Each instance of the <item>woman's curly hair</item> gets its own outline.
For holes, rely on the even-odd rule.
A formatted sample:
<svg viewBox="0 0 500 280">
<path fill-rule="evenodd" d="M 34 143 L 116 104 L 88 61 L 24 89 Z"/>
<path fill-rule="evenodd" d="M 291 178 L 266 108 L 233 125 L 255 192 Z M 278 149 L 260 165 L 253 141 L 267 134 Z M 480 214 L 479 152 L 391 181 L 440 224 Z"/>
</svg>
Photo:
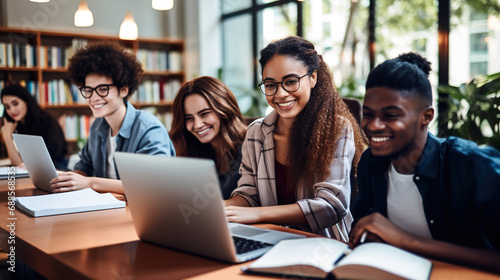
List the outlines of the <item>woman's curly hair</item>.
<svg viewBox="0 0 500 280">
<path fill-rule="evenodd" d="M 93 73 L 105 76 L 111 78 L 114 84 L 120 89 L 125 86 L 129 89 L 128 94 L 125 98 L 125 100 L 136 91 L 142 79 L 143 71 L 141 65 L 134 54 L 126 51 L 121 45 L 111 42 L 100 42 L 91 44 L 77 50 L 73 56 L 69 60 L 67 72 L 70 79 L 76 86 L 80 87 L 85 86 L 85 79 L 87 75 Z"/>
<path fill-rule="evenodd" d="M 295 36 L 290 36 L 271 43 L 261 51 L 260 65 L 262 70 L 274 55 L 281 55 L 289 57 L 301 62 L 308 68 L 308 72 L 317 71 L 317 82 L 311 93 L 309 101 L 296 118 L 291 129 L 287 157 L 290 171 L 289 173 L 296 182 L 315 173 L 320 175 L 321 180 L 325 180 L 330 174 L 331 163 L 334 159 L 337 142 L 344 133 L 345 126 L 350 126 L 353 130 L 356 152 L 352 163 L 354 171 L 363 151 L 366 147 L 367 141 L 366 137 L 339 94 L 333 83 L 333 77 L 327 65 L 316 51 L 313 44 L 302 38 Z"/>
<path fill-rule="evenodd" d="M 243 143 L 245 137 L 247 126 L 246 126 L 236 100 L 230 89 L 221 81 L 215 78 L 207 76 L 203 76 L 192 80 L 182 85 L 174 99 L 172 108 L 173 118 L 170 134 L 172 140 L 178 156 L 200 157 L 209 156 L 215 156 L 212 147 L 208 144 L 203 144 L 191 133 L 187 131 L 185 123 L 184 100 L 191 95 L 199 95 L 205 98 L 211 109 L 216 113 L 220 120 L 220 124 L 219 133 L 223 140 L 221 146 L 222 155 L 219 157 L 226 159 L 226 162 L 232 162 L 239 146 Z M 229 166 L 217 166 L 219 172 L 226 172 Z"/>
</svg>

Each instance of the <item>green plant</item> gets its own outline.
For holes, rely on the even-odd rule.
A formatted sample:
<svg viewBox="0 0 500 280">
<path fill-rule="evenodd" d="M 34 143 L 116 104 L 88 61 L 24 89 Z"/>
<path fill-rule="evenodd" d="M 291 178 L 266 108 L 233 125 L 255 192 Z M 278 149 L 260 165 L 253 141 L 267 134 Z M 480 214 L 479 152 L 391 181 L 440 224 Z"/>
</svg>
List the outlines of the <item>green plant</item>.
<svg viewBox="0 0 500 280">
<path fill-rule="evenodd" d="M 239 87 L 235 90 L 235 94 L 243 114 L 246 117 L 260 117 L 265 116 L 266 108 L 269 107 L 265 97 L 258 88 L 251 89 Z"/>
<path fill-rule="evenodd" d="M 345 79 L 342 83 L 338 88 L 339 93 L 342 97 L 355 98 L 361 100 L 359 101 L 363 101 L 364 95 L 365 80 L 363 79 L 356 78 L 352 75 Z"/>
<path fill-rule="evenodd" d="M 474 79 L 469 83 L 458 86 L 439 86 L 438 92 L 450 95 L 446 100 L 440 100 L 448 103 L 449 109 L 438 117 L 448 124 L 443 134 L 446 136 L 452 135 L 471 140 L 479 144 L 484 144 L 492 146 L 500 151 L 500 73 L 497 73 L 489 75 L 481 76 Z"/>
</svg>

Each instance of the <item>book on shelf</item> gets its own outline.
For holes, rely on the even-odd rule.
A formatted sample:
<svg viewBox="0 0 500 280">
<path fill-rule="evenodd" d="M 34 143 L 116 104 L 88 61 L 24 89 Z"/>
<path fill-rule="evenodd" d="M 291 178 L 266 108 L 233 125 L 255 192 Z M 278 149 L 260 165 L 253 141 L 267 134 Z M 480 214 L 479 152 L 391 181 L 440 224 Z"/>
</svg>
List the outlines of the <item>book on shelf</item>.
<svg viewBox="0 0 500 280">
<path fill-rule="evenodd" d="M 138 60 L 141 64 L 144 70 L 149 71 L 165 71 L 169 70 L 168 67 L 168 52 L 163 50 L 156 50 L 138 49 L 136 56 Z"/>
<path fill-rule="evenodd" d="M 42 67 L 42 69 L 47 67 L 46 62 L 46 49 L 43 45 L 39 47 L 39 57 L 38 64 L 41 69 Z"/>
<path fill-rule="evenodd" d="M 142 110 L 145 111 L 146 111 L 152 114 L 164 125 L 168 132 L 169 130 L 170 132 L 171 124 L 173 119 L 173 115 L 172 112 L 158 112 L 157 108 L 153 106 L 149 106 L 147 107 L 143 107 Z"/>
<path fill-rule="evenodd" d="M 54 79 L 56 80 L 42 81 L 42 89 L 39 94 L 42 96 L 37 100 L 41 103 L 42 99 L 46 105 L 62 105 L 81 104 L 85 104 L 86 102 L 79 92 L 78 88 L 67 81 L 63 79 Z"/>
<path fill-rule="evenodd" d="M 38 100 L 38 84 L 36 81 L 30 80 L 20 80 L 18 84 L 26 88 L 34 98 Z"/>
<path fill-rule="evenodd" d="M 53 69 L 64 68 L 68 66 L 69 58 L 73 55 L 75 51 L 75 47 L 71 46 L 70 47 L 56 46 L 45 46 L 41 45 L 40 48 L 40 54 L 39 63 L 40 67 L 46 69 L 46 68 Z"/>
<path fill-rule="evenodd" d="M 0 42 L 0 67 L 27 67 L 31 68 L 37 65 L 36 58 L 36 47 L 29 44 L 17 43 L 12 43 Z"/>
<path fill-rule="evenodd" d="M 13 51 L 13 47 L 12 44 L 8 43 L 7 45 L 6 43 L 6 66 L 9 67 L 14 67 Z"/>
<path fill-rule="evenodd" d="M 168 60 L 169 66 L 168 64 L 168 69 L 173 72 L 181 71 L 183 66 L 182 63 L 182 56 L 181 52 L 177 51 L 170 51 L 168 55 Z"/>
<path fill-rule="evenodd" d="M 34 196 L 24 197 L 16 197 L 15 202 L 16 207 L 34 217 L 38 217 L 73 213 L 120 208 L 125 207 L 125 202 L 117 199 L 110 193 L 99 193 L 89 188 L 86 189 L 61 193 Z"/>
<path fill-rule="evenodd" d="M 13 62 L 14 60 L 13 66 L 15 67 L 19 67 L 21 66 L 20 49 L 20 45 L 18 44 L 13 44 L 12 50 Z"/>
<path fill-rule="evenodd" d="M 167 130 L 168 131 L 172 130 L 171 129 L 171 125 L 173 120 L 173 116 L 172 112 L 167 112 L 162 114 L 158 113 L 156 114 L 157 118 L 163 123 Z"/>
<path fill-rule="evenodd" d="M 290 240 L 283 240 L 276 245 L 263 256 L 242 270 L 249 273 L 259 273 L 301 277 L 324 278 L 331 274 L 337 279 L 404 279 L 427 280 L 430 275 L 432 264 L 429 260 L 384 243 L 364 243 L 352 250 L 343 242 L 333 239 L 319 237 Z"/>
<path fill-rule="evenodd" d="M 93 116 L 86 115 L 70 114 L 62 114 L 59 118 L 59 123 L 62 129 L 65 136 L 65 139 L 74 141 L 77 140 L 84 140 L 88 139 L 89 135 L 90 128 L 92 124 L 95 119 Z"/>
<path fill-rule="evenodd" d="M 173 101 L 174 98 L 181 85 L 180 81 L 175 79 L 168 80 L 164 79 L 158 80 L 147 80 L 142 82 L 139 86 L 137 93 L 131 96 L 130 100 L 131 102 L 154 103 L 158 103 L 161 101 Z"/>
<path fill-rule="evenodd" d="M 0 67 L 5 67 L 7 65 L 6 62 L 6 43 L 2 42 L 0 42 Z"/>
</svg>

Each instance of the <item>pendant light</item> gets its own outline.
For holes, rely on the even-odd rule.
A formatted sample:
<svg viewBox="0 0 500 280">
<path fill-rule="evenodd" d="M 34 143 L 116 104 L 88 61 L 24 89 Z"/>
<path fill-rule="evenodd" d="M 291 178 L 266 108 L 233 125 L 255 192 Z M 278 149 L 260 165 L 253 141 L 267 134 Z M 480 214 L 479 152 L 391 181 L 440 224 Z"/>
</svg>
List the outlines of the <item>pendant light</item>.
<svg viewBox="0 0 500 280">
<path fill-rule="evenodd" d="M 174 0 L 152 0 L 152 8 L 156 10 L 169 10 L 173 8 L 174 4 Z"/>
<path fill-rule="evenodd" d="M 138 27 L 134 20 L 133 16 L 132 16 L 131 12 L 127 12 L 123 21 L 120 27 L 119 33 L 119 37 L 120 39 L 129 40 L 134 40 L 138 38 Z"/>
<path fill-rule="evenodd" d="M 30 0 L 30 2 L 41 3 L 46 3 L 50 1 L 51 0 Z"/>
<path fill-rule="evenodd" d="M 92 13 L 89 9 L 87 4 L 85 0 L 81 0 L 78 10 L 75 12 L 74 19 L 74 25 L 78 27 L 87 27 L 92 26 L 94 22 Z"/>
</svg>

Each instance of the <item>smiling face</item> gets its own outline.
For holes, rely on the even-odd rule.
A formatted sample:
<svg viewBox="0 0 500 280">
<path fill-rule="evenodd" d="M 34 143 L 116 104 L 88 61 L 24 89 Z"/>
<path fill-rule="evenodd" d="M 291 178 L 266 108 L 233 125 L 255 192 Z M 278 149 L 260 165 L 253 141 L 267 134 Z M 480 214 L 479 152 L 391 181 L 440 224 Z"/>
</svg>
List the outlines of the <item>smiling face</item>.
<svg viewBox="0 0 500 280">
<path fill-rule="evenodd" d="M 363 109 L 362 127 L 369 140 L 369 144 L 373 155 L 393 158 L 402 157 L 408 160 L 419 158 L 425 144 L 427 137 L 427 127 L 433 116 L 433 109 L 430 107 L 423 107 L 417 97 L 402 97 L 399 91 L 384 87 L 374 87 L 367 90 L 364 100 Z"/>
<path fill-rule="evenodd" d="M 219 134 L 220 124 L 221 122 L 218 116 L 209 105 L 206 99 L 202 96 L 198 94 L 193 94 L 188 96 L 184 100 L 184 114 L 186 130 L 193 134 L 202 144 L 211 143 Z"/>
<path fill-rule="evenodd" d="M 284 90 L 281 84 L 279 84 L 276 94 L 266 97 L 268 104 L 275 109 L 281 118 L 293 120 L 303 109 L 309 101 L 311 93 L 311 88 L 313 88 L 315 84 L 317 72 L 313 71 L 311 75 L 307 75 L 299 80 L 300 86 L 298 90 L 294 92 L 288 92 Z M 302 62 L 290 57 L 282 55 L 276 55 L 270 59 L 264 67 L 262 75 L 264 81 L 281 82 L 290 77 L 300 77 L 308 73 L 308 69 Z"/>
<path fill-rule="evenodd" d="M 18 97 L 16 96 L 8 95 L 4 95 L 2 99 L 3 105 L 5 109 L 5 112 L 16 122 L 23 122 L 25 117 L 26 117 L 27 111 L 27 103 Z"/>
<path fill-rule="evenodd" d="M 122 89 L 118 89 L 116 86 L 110 86 L 108 95 L 104 97 L 99 96 L 94 90 L 91 97 L 86 99 L 87 102 L 92 111 L 95 118 L 101 117 L 112 118 L 119 115 L 125 114 L 126 108 L 124 101 L 124 97 L 126 97 L 128 93 L 128 88 L 124 87 Z M 85 79 L 85 86 L 94 88 L 100 85 L 113 84 L 112 79 L 106 76 L 93 73 L 87 75 Z"/>
</svg>

